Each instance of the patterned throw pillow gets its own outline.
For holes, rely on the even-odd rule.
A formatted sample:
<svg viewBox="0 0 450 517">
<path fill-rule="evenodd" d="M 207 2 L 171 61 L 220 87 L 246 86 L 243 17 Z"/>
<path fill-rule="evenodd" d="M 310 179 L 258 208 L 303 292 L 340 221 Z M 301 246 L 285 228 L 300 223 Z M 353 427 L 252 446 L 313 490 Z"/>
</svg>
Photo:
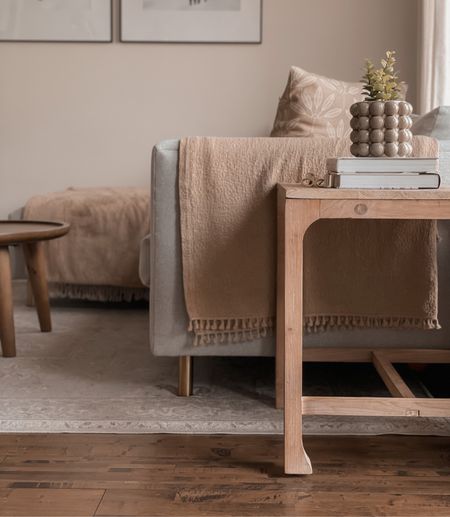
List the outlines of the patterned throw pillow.
<svg viewBox="0 0 450 517">
<path fill-rule="evenodd" d="M 297 67 L 292 67 L 287 86 L 279 102 L 278 109 L 271 136 L 276 137 L 349 137 L 351 131 L 350 124 L 351 115 L 349 111 L 351 104 L 364 100 L 361 82 L 350 83 L 332 79 L 305 71 Z"/>
</svg>

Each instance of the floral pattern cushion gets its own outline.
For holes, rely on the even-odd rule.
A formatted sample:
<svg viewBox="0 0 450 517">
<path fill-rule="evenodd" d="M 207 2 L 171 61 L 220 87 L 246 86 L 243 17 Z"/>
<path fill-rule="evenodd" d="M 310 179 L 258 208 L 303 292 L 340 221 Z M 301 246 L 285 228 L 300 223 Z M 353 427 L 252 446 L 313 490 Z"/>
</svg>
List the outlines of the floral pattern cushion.
<svg viewBox="0 0 450 517">
<path fill-rule="evenodd" d="M 276 137 L 335 137 L 342 138 L 349 137 L 351 131 L 350 124 L 351 115 L 349 111 L 351 105 L 364 99 L 362 92 L 362 86 L 360 82 L 351 83 L 337 80 L 311 73 L 297 67 L 291 67 L 287 86 L 279 102 L 278 109 L 271 136 Z"/>
</svg>

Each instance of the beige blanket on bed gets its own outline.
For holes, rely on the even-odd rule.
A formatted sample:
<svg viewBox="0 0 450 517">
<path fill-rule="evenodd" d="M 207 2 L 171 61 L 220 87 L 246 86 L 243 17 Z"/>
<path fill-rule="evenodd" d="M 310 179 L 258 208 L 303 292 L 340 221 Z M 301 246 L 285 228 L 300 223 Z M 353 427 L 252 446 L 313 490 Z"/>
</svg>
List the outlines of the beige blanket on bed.
<svg viewBox="0 0 450 517">
<path fill-rule="evenodd" d="M 146 291 L 138 278 L 140 241 L 149 231 L 149 191 L 145 188 L 102 188 L 68 189 L 62 192 L 34 196 L 25 205 L 23 219 L 58 220 L 70 223 L 71 228 L 67 236 L 46 243 L 46 252 L 51 295 L 58 297 L 78 298 L 104 301 L 126 301 L 145 298 Z"/>
<path fill-rule="evenodd" d="M 197 344 L 243 341 L 267 335 L 275 324 L 276 259 L 276 187 L 277 182 L 298 183 L 309 174 L 324 177 L 327 157 L 347 155 L 348 141 L 327 138 L 311 139 L 289 138 L 189 138 L 182 141 L 180 149 L 179 183 L 184 291 L 191 329 L 195 334 Z M 437 317 L 437 287 L 436 224 L 430 221 L 319 221 L 307 237 L 305 256 L 305 324 L 308 330 L 321 330 L 331 327 L 413 327 L 425 329 L 439 328 Z M 414 137 L 414 156 L 438 157 L 438 142 L 426 137 Z"/>
</svg>

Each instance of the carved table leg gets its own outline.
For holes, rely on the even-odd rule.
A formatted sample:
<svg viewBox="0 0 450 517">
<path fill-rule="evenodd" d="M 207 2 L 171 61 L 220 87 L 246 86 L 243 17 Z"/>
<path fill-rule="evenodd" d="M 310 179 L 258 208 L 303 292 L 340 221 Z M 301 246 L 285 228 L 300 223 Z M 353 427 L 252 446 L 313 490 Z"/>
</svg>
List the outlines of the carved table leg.
<svg viewBox="0 0 450 517">
<path fill-rule="evenodd" d="M 16 357 L 15 336 L 13 309 L 13 303 L 12 280 L 10 256 L 8 247 L 0 247 L 0 340 L 4 357 Z"/>
<path fill-rule="evenodd" d="M 30 282 L 38 316 L 41 332 L 50 332 L 52 328 L 47 281 L 45 256 L 42 242 L 32 242 L 24 244 L 23 248 Z"/>
<path fill-rule="evenodd" d="M 285 473 L 290 474 L 312 474 L 312 468 L 310 460 L 304 449 L 302 431 L 302 390 L 303 316 L 303 240 L 306 231 L 313 222 L 319 218 L 319 204 L 315 201 L 300 201 L 287 199 L 285 204 L 284 251 L 284 287 L 280 306 L 283 319 L 280 323 L 284 325 L 284 332 L 279 335 L 283 341 L 277 350 L 284 350 L 284 454 Z"/>
</svg>

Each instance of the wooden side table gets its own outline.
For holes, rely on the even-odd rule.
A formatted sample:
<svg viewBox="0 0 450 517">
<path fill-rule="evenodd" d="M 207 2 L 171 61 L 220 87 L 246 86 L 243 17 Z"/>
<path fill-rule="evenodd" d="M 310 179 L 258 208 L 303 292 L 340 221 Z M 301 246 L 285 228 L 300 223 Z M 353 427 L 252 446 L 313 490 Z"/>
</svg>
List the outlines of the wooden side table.
<svg viewBox="0 0 450 517">
<path fill-rule="evenodd" d="M 35 300 L 41 332 L 51 332 L 51 321 L 46 274 L 46 265 L 42 242 L 63 236 L 69 231 L 70 226 L 64 223 L 54 222 L 20 221 L 0 221 L 0 340 L 4 357 L 12 357 L 16 355 L 13 307 L 12 279 L 9 246 L 19 245 L 23 247 L 29 278 Z"/>
<path fill-rule="evenodd" d="M 302 415 L 391 416 L 426 417 L 450 417 L 450 399 L 417 399 L 395 369 L 392 363 L 450 363 L 450 350 L 383 349 L 379 350 L 353 349 L 310 349 L 303 352 L 303 240 L 306 231 L 313 222 L 323 219 L 450 219 L 450 189 L 426 190 L 364 190 L 305 188 L 298 185 L 280 184 L 278 188 L 278 256 L 277 311 L 276 384 L 276 407 L 284 407 L 284 456 L 285 472 L 289 474 L 312 474 L 312 468 L 310 460 L 304 448 L 302 434 Z M 303 361 L 352 362 L 372 362 L 389 390 L 391 397 L 302 397 L 302 365 Z"/>
</svg>

